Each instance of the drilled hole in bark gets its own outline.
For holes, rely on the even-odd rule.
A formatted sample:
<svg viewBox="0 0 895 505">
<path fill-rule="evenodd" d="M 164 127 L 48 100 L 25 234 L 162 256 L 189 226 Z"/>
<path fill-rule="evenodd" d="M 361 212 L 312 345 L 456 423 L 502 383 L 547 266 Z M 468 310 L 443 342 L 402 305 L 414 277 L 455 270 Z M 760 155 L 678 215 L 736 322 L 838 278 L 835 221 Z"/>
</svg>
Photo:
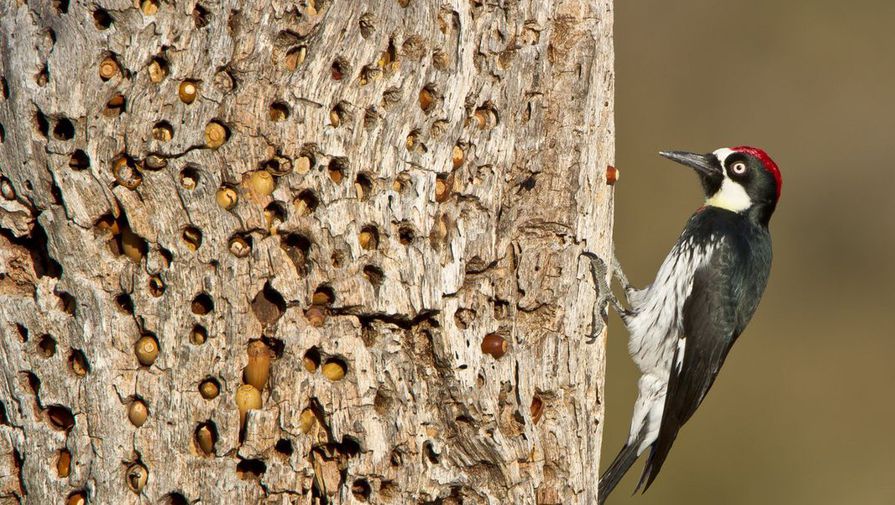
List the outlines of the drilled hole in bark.
<svg viewBox="0 0 895 505">
<path fill-rule="evenodd" d="M 490 102 L 487 102 L 480 107 L 476 109 L 472 118 L 473 123 L 480 129 L 490 129 L 495 127 L 499 123 L 498 115 L 495 108 Z"/>
<path fill-rule="evenodd" d="M 276 122 L 284 121 L 289 118 L 290 114 L 290 110 L 287 104 L 283 102 L 278 102 L 271 103 L 269 111 L 269 117 L 271 121 Z"/>
<path fill-rule="evenodd" d="M 362 502 L 367 502 L 372 494 L 372 489 L 369 483 L 366 479 L 356 479 L 353 483 L 351 489 L 353 496 L 358 500 Z"/>
<path fill-rule="evenodd" d="M 214 377 L 207 377 L 199 384 L 198 388 L 201 396 L 206 400 L 211 400 L 215 398 L 219 395 L 221 386 L 219 381 Z"/>
<path fill-rule="evenodd" d="M 311 242 L 309 238 L 299 233 L 290 233 L 281 238 L 281 246 L 286 252 L 298 271 L 299 275 L 306 275 L 310 268 L 310 256 Z"/>
<path fill-rule="evenodd" d="M 418 99 L 420 108 L 427 114 L 432 111 L 438 98 L 437 92 L 434 84 L 430 83 L 420 90 Z"/>
<path fill-rule="evenodd" d="M 308 372 L 313 373 L 320 367 L 321 361 L 321 355 L 319 349 L 316 347 L 312 347 L 306 351 L 303 357 L 303 365 Z"/>
<path fill-rule="evenodd" d="M 103 114 L 108 117 L 115 117 L 120 115 L 126 111 L 126 99 L 123 94 L 118 93 L 111 97 L 106 103 Z"/>
<path fill-rule="evenodd" d="M 192 16 L 194 23 L 195 27 L 200 29 L 206 27 L 209 23 L 209 14 L 207 10 L 200 4 L 196 4 L 192 12 Z"/>
<path fill-rule="evenodd" d="M 215 423 L 210 420 L 199 424 L 194 431 L 194 442 L 202 454 L 207 455 L 215 455 L 215 445 L 218 439 L 218 432 Z"/>
<path fill-rule="evenodd" d="M 376 20 L 374 15 L 370 12 L 366 12 L 360 17 L 359 22 L 359 26 L 360 32 L 363 38 L 368 38 L 374 33 L 376 26 Z"/>
<path fill-rule="evenodd" d="M 202 292 L 194 298 L 191 304 L 191 312 L 196 315 L 204 315 L 208 314 L 214 310 L 214 304 L 212 298 L 206 293 Z"/>
<path fill-rule="evenodd" d="M 170 141 L 173 137 L 174 131 L 172 125 L 167 121 L 159 121 L 153 126 L 152 133 L 152 138 L 160 142 L 166 142 Z"/>
<path fill-rule="evenodd" d="M 112 24 L 114 20 L 112 16 L 104 9 L 100 8 L 96 8 L 93 12 L 93 17 L 95 26 L 99 30 L 105 30 L 109 28 Z"/>
<path fill-rule="evenodd" d="M 57 344 L 56 340 L 51 336 L 45 333 L 41 338 L 38 344 L 38 350 L 40 355 L 44 358 L 49 358 L 55 355 Z"/>
<path fill-rule="evenodd" d="M 296 212 L 299 216 L 305 216 L 314 212 L 317 208 L 319 204 L 319 200 L 313 191 L 309 189 L 305 189 L 299 193 L 298 197 L 293 201 Z"/>
<path fill-rule="evenodd" d="M 98 74 L 102 81 L 108 81 L 119 74 L 120 66 L 115 55 L 113 54 L 107 54 L 100 62 L 98 70 Z"/>
<path fill-rule="evenodd" d="M 182 240 L 184 241 L 185 245 L 190 251 L 194 252 L 198 250 L 202 243 L 202 231 L 195 227 L 186 227 L 182 232 Z"/>
<path fill-rule="evenodd" d="M 415 238 L 415 231 L 412 226 L 408 224 L 405 224 L 400 226 L 398 231 L 399 241 L 402 245 L 408 245 L 412 243 Z"/>
<path fill-rule="evenodd" d="M 23 324 L 16 323 L 16 330 L 22 343 L 26 343 L 29 338 L 29 331 Z"/>
<path fill-rule="evenodd" d="M 345 178 L 345 174 L 348 170 L 348 158 L 337 157 L 330 160 L 327 169 L 330 179 L 338 185 Z"/>
<path fill-rule="evenodd" d="M 384 274 L 381 268 L 374 265 L 367 265 L 363 268 L 363 272 L 368 281 L 373 285 L 373 287 L 378 289 L 382 285 L 384 278 Z"/>
<path fill-rule="evenodd" d="M 61 405 L 52 405 L 47 407 L 47 417 L 54 429 L 68 432 L 75 426 L 75 418 L 70 409 Z"/>
<path fill-rule="evenodd" d="M 334 382 L 342 380 L 347 375 L 348 369 L 347 363 L 342 359 L 338 357 L 331 357 L 324 363 L 321 370 L 323 375 L 328 379 Z"/>
<path fill-rule="evenodd" d="M 200 324 L 196 324 L 191 330 L 189 340 L 194 345 L 201 345 L 205 343 L 208 338 L 208 334 L 206 328 Z"/>
<path fill-rule="evenodd" d="M 155 275 L 149 278 L 148 285 L 149 293 L 154 297 L 159 297 L 163 295 L 165 290 L 165 284 L 159 276 Z"/>
<path fill-rule="evenodd" d="M 115 302 L 117 307 L 123 312 L 127 314 L 134 314 L 134 307 L 132 299 L 130 295 L 126 293 L 121 293 L 115 297 Z"/>
<path fill-rule="evenodd" d="M 356 195 L 359 200 L 367 200 L 373 191 L 373 184 L 371 179 L 368 174 L 361 173 L 357 175 L 355 182 L 355 187 Z"/>
<path fill-rule="evenodd" d="M 54 294 L 58 297 L 61 310 L 66 313 L 73 316 L 76 314 L 77 307 L 77 303 L 75 297 L 69 293 L 62 291 L 54 291 Z"/>
<path fill-rule="evenodd" d="M 280 202 L 272 202 L 264 209 L 264 214 L 268 229 L 271 234 L 276 234 L 279 228 L 286 220 L 286 209 Z"/>
<path fill-rule="evenodd" d="M 300 155 L 295 162 L 295 171 L 300 174 L 306 174 L 316 165 L 316 159 L 313 153 L 314 147 L 306 146 L 301 149 Z"/>
<path fill-rule="evenodd" d="M 290 71 L 295 71 L 305 60 L 307 56 L 307 46 L 301 45 L 292 48 L 288 50 L 284 59 L 283 64 L 286 69 Z"/>
<path fill-rule="evenodd" d="M 181 101 L 186 104 L 192 104 L 198 96 L 199 90 L 199 85 L 197 81 L 191 80 L 183 80 L 178 88 L 178 95 Z"/>
<path fill-rule="evenodd" d="M 261 324 L 265 326 L 274 324 L 282 317 L 285 312 L 287 305 L 282 295 L 267 282 L 264 286 L 262 290 L 258 292 L 251 303 L 252 311 Z"/>
<path fill-rule="evenodd" d="M 65 504 L 68 505 L 87 505 L 87 492 L 84 490 L 78 490 L 71 493 L 67 496 Z"/>
<path fill-rule="evenodd" d="M 334 291 L 330 286 L 326 285 L 320 285 L 315 291 L 312 298 L 312 304 L 322 306 L 328 306 L 332 304 L 335 300 L 335 295 Z"/>
<path fill-rule="evenodd" d="M 83 150 L 77 149 L 71 154 L 69 162 L 69 167 L 75 170 L 84 170 L 90 167 L 90 160 L 87 154 Z"/>
<path fill-rule="evenodd" d="M 70 474 L 72 457 L 71 452 L 64 448 L 57 451 L 56 462 L 55 466 L 58 478 L 67 478 Z"/>
<path fill-rule="evenodd" d="M 87 375 L 90 371 L 90 365 L 83 351 L 76 349 L 72 349 L 68 358 L 68 364 L 70 369 L 76 376 L 81 377 Z"/>
<path fill-rule="evenodd" d="M 348 64 L 347 61 L 341 58 L 336 58 L 338 59 L 334 60 L 331 66 L 331 75 L 330 73 L 332 79 L 338 81 L 342 80 L 349 72 Z"/>
<path fill-rule="evenodd" d="M 274 447 L 275 451 L 282 455 L 287 457 L 292 455 L 294 452 L 293 444 L 291 440 L 283 438 L 277 441 Z"/>
<path fill-rule="evenodd" d="M 0 425 L 8 426 L 10 425 L 5 404 L 1 400 L 0 402 Z"/>
<path fill-rule="evenodd" d="M 266 465 L 261 459 L 242 459 L 237 464 L 236 469 L 237 477 L 242 480 L 252 480 L 250 479 L 258 480 L 266 471 Z"/>
<path fill-rule="evenodd" d="M 400 448 L 394 448 L 390 454 L 389 461 L 391 466 L 395 467 L 399 467 L 403 465 L 404 461 L 404 457 L 403 452 Z"/>
<path fill-rule="evenodd" d="M 168 60 L 161 56 L 157 56 L 152 58 L 148 66 L 148 72 L 150 81 L 154 83 L 159 83 L 168 75 L 169 69 Z"/>
<path fill-rule="evenodd" d="M 38 73 L 35 74 L 34 79 L 36 84 L 40 87 L 45 87 L 49 80 L 49 70 L 47 64 L 43 64 L 41 68 Z"/>
<path fill-rule="evenodd" d="M 198 168 L 194 166 L 188 166 L 180 172 L 180 183 L 183 188 L 190 191 L 196 189 L 200 180 L 200 172 Z M 200 234 L 200 240 L 201 238 L 201 232 Z"/>
<path fill-rule="evenodd" d="M 53 129 L 53 135 L 57 140 L 68 141 L 74 138 L 75 132 L 74 124 L 68 118 L 58 118 Z"/>
<path fill-rule="evenodd" d="M 10 94 L 8 83 L 6 78 L 0 77 L 0 96 L 5 100 L 9 98 Z"/>
<path fill-rule="evenodd" d="M 423 452 L 425 457 L 430 463 L 434 464 L 438 464 L 440 461 L 440 454 L 436 453 L 432 441 L 426 441 L 423 446 Z"/>
<path fill-rule="evenodd" d="M 373 225 L 367 225 L 362 228 L 358 236 L 359 244 L 364 250 L 374 250 L 378 248 L 380 238 L 378 229 Z"/>
<path fill-rule="evenodd" d="M 247 234 L 235 234 L 228 240 L 228 248 L 231 254 L 232 254 L 238 258 L 244 258 L 251 254 L 252 248 L 252 237 Z"/>
<path fill-rule="evenodd" d="M 43 138 L 47 138 L 49 131 L 49 123 L 46 117 L 40 109 L 35 109 L 32 122 L 34 128 L 36 132 L 40 134 Z"/>
</svg>

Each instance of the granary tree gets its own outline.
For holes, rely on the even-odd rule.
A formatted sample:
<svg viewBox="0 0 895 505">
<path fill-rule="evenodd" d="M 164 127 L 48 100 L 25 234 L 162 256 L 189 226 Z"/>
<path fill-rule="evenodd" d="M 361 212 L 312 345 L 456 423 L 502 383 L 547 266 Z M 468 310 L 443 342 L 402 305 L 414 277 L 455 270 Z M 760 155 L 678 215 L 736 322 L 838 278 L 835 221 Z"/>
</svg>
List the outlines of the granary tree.
<svg viewBox="0 0 895 505">
<path fill-rule="evenodd" d="M 593 319 L 594 287 L 582 250 L 606 257 L 611 248 L 612 190 L 605 177 L 613 156 L 612 6 L 610 1 L 342 0 L 7 0 L 0 4 L 0 376 L 0 491 L 5 503 L 594 503 L 602 426 L 603 324 Z"/>
</svg>

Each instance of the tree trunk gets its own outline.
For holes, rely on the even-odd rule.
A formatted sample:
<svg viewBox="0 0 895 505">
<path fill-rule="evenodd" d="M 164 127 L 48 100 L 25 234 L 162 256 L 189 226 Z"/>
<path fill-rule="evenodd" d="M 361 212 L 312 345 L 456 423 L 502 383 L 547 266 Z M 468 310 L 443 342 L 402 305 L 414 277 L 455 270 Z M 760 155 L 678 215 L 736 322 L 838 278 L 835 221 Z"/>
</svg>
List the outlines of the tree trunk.
<svg viewBox="0 0 895 505">
<path fill-rule="evenodd" d="M 612 10 L 610 1 L 429 1 L 141 0 L 8 0 L 0 4 L 0 190 L 0 407 L 0 493 L 8 503 L 595 503 L 602 427 L 603 327 L 597 319 L 598 344 L 587 344 L 595 295 L 582 250 L 606 256 L 611 247 L 612 189 L 606 183 L 606 168 L 613 158 Z"/>
</svg>

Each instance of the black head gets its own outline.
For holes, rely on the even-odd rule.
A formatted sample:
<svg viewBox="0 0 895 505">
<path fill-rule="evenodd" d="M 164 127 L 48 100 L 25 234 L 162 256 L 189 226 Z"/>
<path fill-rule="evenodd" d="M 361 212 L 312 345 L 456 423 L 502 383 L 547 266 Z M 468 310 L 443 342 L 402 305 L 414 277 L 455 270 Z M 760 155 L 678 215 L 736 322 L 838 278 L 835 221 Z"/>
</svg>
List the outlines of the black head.
<svg viewBox="0 0 895 505">
<path fill-rule="evenodd" d="M 722 208 L 735 212 L 745 214 L 757 222 L 767 225 L 779 199 L 782 186 L 782 176 L 775 162 L 761 149 L 745 146 L 730 148 L 722 148 L 704 155 L 678 151 L 662 152 L 661 155 L 695 169 L 701 180 L 706 196 L 706 205 Z"/>
</svg>

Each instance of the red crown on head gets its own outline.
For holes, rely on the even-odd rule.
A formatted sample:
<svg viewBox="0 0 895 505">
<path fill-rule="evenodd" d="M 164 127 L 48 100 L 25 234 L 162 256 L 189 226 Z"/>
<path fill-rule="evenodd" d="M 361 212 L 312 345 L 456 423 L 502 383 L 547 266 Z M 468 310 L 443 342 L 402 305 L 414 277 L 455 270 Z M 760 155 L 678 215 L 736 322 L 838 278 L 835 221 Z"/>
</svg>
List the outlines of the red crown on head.
<svg viewBox="0 0 895 505">
<path fill-rule="evenodd" d="M 776 197 L 779 201 L 782 187 L 782 176 L 778 166 L 763 149 L 747 146 L 739 146 L 731 148 L 732 151 L 739 152 L 751 155 L 757 158 L 763 163 L 765 170 L 772 174 L 776 182 Z"/>
</svg>

